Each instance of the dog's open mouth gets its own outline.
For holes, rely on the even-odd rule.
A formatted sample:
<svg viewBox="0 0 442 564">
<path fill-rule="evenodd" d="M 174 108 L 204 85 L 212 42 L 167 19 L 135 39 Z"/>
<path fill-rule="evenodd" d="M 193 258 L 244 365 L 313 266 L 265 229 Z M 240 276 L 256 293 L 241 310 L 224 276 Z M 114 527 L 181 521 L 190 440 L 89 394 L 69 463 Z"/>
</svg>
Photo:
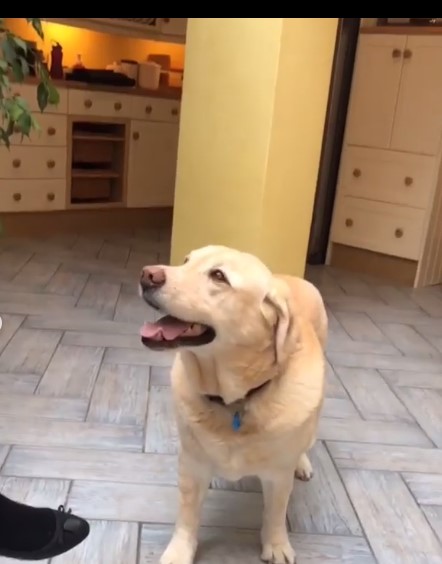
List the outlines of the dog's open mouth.
<svg viewBox="0 0 442 564">
<path fill-rule="evenodd" d="M 189 346 L 199 346 L 208 344 L 214 340 L 215 336 L 215 331 L 209 326 L 198 323 L 191 323 L 181 320 L 169 315 L 167 315 L 152 323 L 145 323 L 140 331 L 142 343 L 146 346 L 152 349 L 168 349 Z"/>
</svg>

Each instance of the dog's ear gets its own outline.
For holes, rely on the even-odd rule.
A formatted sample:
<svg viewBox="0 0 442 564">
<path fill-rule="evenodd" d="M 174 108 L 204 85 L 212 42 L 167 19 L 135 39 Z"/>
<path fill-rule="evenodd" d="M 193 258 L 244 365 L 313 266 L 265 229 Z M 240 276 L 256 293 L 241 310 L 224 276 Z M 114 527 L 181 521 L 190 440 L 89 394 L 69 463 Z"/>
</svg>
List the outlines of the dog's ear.
<svg viewBox="0 0 442 564">
<path fill-rule="evenodd" d="M 276 321 L 274 314 L 272 323 L 273 327 L 274 337 L 275 364 L 281 362 L 284 356 L 284 350 L 287 339 L 291 331 L 293 322 L 293 317 L 290 308 L 287 292 L 278 284 L 275 282 L 270 290 L 266 295 L 264 299 L 264 303 L 269 305 L 276 314 Z M 266 316 L 267 320 L 269 321 L 268 316 Z"/>
</svg>

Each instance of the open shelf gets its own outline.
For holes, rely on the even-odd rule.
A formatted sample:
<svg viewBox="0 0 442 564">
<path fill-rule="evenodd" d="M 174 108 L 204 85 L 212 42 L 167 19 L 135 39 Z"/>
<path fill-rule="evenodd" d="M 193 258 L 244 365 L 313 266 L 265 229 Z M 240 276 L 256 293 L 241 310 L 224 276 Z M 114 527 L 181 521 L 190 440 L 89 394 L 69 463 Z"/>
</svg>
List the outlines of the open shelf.
<svg viewBox="0 0 442 564">
<path fill-rule="evenodd" d="M 124 194 L 126 139 L 126 124 L 100 121 L 73 121 L 71 132 L 71 174 L 70 205 L 75 206 L 103 206 L 123 204 Z"/>
</svg>

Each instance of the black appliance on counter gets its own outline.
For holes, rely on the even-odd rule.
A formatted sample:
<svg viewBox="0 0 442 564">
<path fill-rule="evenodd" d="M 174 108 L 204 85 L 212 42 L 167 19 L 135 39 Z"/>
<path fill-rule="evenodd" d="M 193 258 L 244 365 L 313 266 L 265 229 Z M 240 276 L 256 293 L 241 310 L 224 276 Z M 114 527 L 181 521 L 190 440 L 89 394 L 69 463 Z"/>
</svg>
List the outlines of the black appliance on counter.
<svg viewBox="0 0 442 564">
<path fill-rule="evenodd" d="M 106 85 L 120 87 L 133 87 L 136 85 L 136 81 L 121 73 L 115 72 L 112 70 L 79 68 L 77 69 L 73 69 L 65 74 L 65 79 L 68 81 L 75 81 L 94 85 Z"/>
</svg>

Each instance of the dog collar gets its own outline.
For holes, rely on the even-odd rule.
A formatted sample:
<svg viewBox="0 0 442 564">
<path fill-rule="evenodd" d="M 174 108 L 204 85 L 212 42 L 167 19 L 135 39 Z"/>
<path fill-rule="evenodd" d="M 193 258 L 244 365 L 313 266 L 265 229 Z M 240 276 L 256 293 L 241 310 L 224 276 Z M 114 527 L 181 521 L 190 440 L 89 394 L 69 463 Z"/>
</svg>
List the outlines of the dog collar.
<svg viewBox="0 0 442 564">
<path fill-rule="evenodd" d="M 204 396 L 207 400 L 217 404 L 233 410 L 232 427 L 234 431 L 238 431 L 242 425 L 242 419 L 244 414 L 246 401 L 250 399 L 255 394 L 263 389 L 269 384 L 271 380 L 268 380 L 259 386 L 248 391 L 246 395 L 241 399 L 236 401 L 231 404 L 226 404 L 222 396 L 216 395 L 206 395 Z"/>
</svg>

